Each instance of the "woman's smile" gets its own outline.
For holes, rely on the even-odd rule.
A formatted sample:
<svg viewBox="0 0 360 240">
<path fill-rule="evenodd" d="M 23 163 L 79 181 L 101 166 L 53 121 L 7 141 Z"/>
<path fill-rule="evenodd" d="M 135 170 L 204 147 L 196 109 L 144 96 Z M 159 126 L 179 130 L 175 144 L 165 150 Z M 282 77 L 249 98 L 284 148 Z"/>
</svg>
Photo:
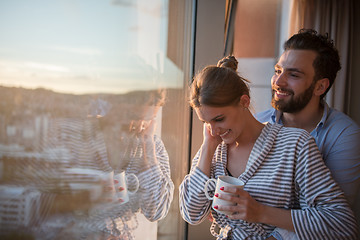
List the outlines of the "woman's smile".
<svg viewBox="0 0 360 240">
<path fill-rule="evenodd" d="M 232 131 L 229 129 L 223 133 L 219 135 L 221 138 L 224 138 Z"/>
</svg>

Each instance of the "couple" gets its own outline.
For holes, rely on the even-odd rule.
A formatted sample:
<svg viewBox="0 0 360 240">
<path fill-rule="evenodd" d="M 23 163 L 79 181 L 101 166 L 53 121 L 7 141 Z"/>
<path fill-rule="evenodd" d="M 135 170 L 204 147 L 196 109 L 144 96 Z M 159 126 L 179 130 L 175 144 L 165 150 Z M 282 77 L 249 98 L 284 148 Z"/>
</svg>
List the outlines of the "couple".
<svg viewBox="0 0 360 240">
<path fill-rule="evenodd" d="M 353 204 L 358 185 L 355 179 L 359 179 L 359 145 L 360 131 L 358 126 L 342 113 L 328 107 L 323 98 L 333 83 L 340 66 L 338 53 L 333 44 L 327 37 L 319 34 L 312 30 L 302 30 L 284 43 L 285 50 L 275 67 L 275 72 L 272 81 L 273 96 L 272 103 L 273 109 L 259 114 L 256 120 L 249 110 L 250 103 L 249 90 L 245 80 L 237 74 L 237 60 L 231 56 L 220 60 L 217 66 L 208 66 L 195 76 L 190 93 L 190 103 L 200 120 L 204 122 L 202 145 L 192 162 L 190 173 L 186 175 L 180 187 L 180 207 L 183 218 L 191 224 L 196 224 L 204 220 L 211 212 L 213 220 L 212 229 L 216 223 L 220 229 L 220 234 L 212 233 L 219 239 L 357 239 L 357 227 L 355 217 L 348 203 Z M 231 175 L 245 182 L 244 190 L 233 187 L 224 187 L 224 193 L 235 193 L 239 197 L 230 197 L 223 193 L 214 197 L 235 202 L 235 206 L 217 206 L 218 210 L 230 211 L 234 213 L 226 216 L 211 209 L 211 203 L 204 194 L 204 185 L 209 178 L 216 178 L 221 175 Z"/>
</svg>

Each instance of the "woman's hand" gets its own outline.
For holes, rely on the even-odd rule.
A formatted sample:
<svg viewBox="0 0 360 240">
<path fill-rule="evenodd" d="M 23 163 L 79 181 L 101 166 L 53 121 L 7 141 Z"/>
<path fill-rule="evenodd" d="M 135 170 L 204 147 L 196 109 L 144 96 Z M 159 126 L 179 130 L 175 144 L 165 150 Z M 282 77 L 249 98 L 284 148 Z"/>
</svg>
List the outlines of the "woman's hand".
<svg viewBox="0 0 360 240">
<path fill-rule="evenodd" d="M 138 136 L 153 136 L 155 132 L 156 126 L 156 120 L 154 119 L 150 119 L 152 120 L 132 120 L 130 123 L 130 132 L 131 132 Z"/>
<path fill-rule="evenodd" d="M 230 201 L 237 204 L 234 206 L 217 206 L 217 209 L 221 211 L 229 211 L 234 213 L 228 216 L 228 218 L 233 219 L 239 219 L 254 223 L 262 223 L 271 225 L 288 230 L 293 232 L 295 231 L 292 220 L 291 214 L 291 210 L 278 208 L 265 205 L 258 202 L 253 198 L 252 198 L 248 192 L 242 189 L 242 187 L 230 187 L 228 186 L 221 188 L 223 193 L 218 193 L 217 197 L 223 200 Z M 235 196 L 227 194 L 229 193 L 234 194 Z"/>
<path fill-rule="evenodd" d="M 144 153 L 143 163 L 140 165 L 141 167 L 140 171 L 144 171 L 148 169 L 152 166 L 158 164 L 158 161 L 156 155 L 154 137 L 156 126 L 156 122 L 155 118 L 150 120 L 142 120 L 140 126 L 141 130 L 138 135 L 140 142 L 143 146 L 143 155 Z"/>
<path fill-rule="evenodd" d="M 200 156 L 197 165 L 203 173 L 205 173 L 209 178 L 210 176 L 210 172 L 212 161 L 215 151 L 217 147 L 221 142 L 222 141 L 220 137 L 218 136 L 212 136 L 208 124 L 204 123 L 203 126 L 203 142 L 201 148 Z"/>
<path fill-rule="evenodd" d="M 143 120 L 141 124 L 141 128 L 142 132 L 141 133 L 146 136 L 153 136 L 155 134 L 156 124 L 156 120 L 154 119 L 150 119 L 152 120 Z"/>
<path fill-rule="evenodd" d="M 205 123 L 203 125 L 203 145 L 205 144 L 209 146 L 210 147 L 215 150 L 216 148 L 222 141 L 221 137 L 217 135 L 215 136 L 214 137 L 211 133 L 211 129 L 209 125 Z"/>
<path fill-rule="evenodd" d="M 220 193 L 214 197 L 224 200 L 229 201 L 236 203 L 236 206 L 223 206 L 219 205 L 217 209 L 221 211 L 229 211 L 234 213 L 228 216 L 228 218 L 233 219 L 239 219 L 244 220 L 248 222 L 260 222 L 261 216 L 263 209 L 264 205 L 261 204 L 251 197 L 249 193 L 240 187 L 223 187 L 223 193 Z M 229 193 L 233 194 L 237 196 L 234 196 L 227 193 Z"/>
</svg>

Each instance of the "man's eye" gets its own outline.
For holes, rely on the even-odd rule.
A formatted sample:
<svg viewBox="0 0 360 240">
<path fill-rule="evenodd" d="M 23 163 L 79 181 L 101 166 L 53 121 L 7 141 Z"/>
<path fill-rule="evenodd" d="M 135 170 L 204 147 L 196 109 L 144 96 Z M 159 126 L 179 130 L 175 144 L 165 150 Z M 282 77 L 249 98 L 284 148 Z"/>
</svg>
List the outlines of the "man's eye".
<svg viewBox="0 0 360 240">
<path fill-rule="evenodd" d="M 281 70 L 276 70 L 274 71 L 276 75 L 277 75 L 281 74 Z"/>
<path fill-rule="evenodd" d="M 291 77 L 297 78 L 300 77 L 296 74 L 290 74 Z"/>
</svg>

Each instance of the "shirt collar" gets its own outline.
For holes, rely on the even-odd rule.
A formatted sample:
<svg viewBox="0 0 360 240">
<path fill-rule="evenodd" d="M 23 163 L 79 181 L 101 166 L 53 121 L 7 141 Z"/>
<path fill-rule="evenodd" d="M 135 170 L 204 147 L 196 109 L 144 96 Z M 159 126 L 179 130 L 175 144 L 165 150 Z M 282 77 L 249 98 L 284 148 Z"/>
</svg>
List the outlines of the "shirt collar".
<svg viewBox="0 0 360 240">
<path fill-rule="evenodd" d="M 328 115 L 329 111 L 329 107 L 327 103 L 323 100 L 322 99 L 321 104 L 322 104 L 324 108 L 322 117 L 321 119 L 314 130 L 311 132 L 311 136 L 312 135 L 316 133 L 316 135 L 317 135 L 319 131 L 323 126 L 324 125 Z M 271 116 L 271 118 L 272 122 L 275 123 L 282 124 L 282 120 L 281 119 L 283 112 L 275 109 L 274 110 Z"/>
<path fill-rule="evenodd" d="M 281 115 L 282 117 L 282 112 L 275 109 L 273 109 L 273 111 L 271 115 L 271 116 L 272 123 L 275 123 L 282 124 Z"/>
<path fill-rule="evenodd" d="M 322 99 L 321 104 L 322 104 L 324 109 L 323 111 L 323 115 L 321 119 L 314 130 L 313 130 L 311 134 L 315 133 L 315 131 L 318 135 L 318 133 L 325 123 L 326 120 L 329 113 L 329 107 L 327 103 L 323 100 Z"/>
</svg>

